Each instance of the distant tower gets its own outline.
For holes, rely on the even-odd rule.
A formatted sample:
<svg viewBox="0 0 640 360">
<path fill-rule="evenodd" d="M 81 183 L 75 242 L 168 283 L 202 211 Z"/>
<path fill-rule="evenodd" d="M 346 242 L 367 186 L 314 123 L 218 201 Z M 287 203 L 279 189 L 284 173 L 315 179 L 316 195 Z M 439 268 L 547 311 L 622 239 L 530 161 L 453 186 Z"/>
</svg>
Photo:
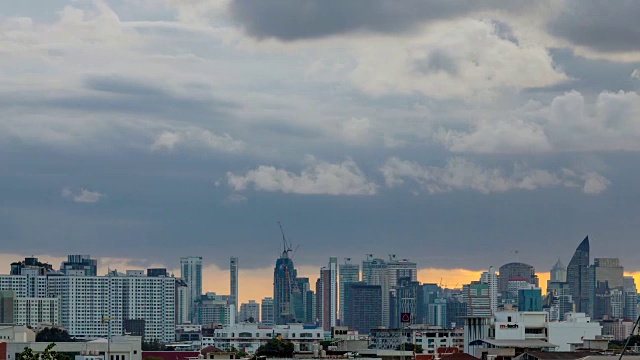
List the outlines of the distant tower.
<svg viewBox="0 0 640 360">
<path fill-rule="evenodd" d="M 271 326 L 275 324 L 274 313 L 274 299 L 270 297 L 262 298 L 261 307 L 261 321 L 263 325 Z"/>
<path fill-rule="evenodd" d="M 360 270 L 359 265 L 351 263 L 351 259 L 346 257 L 345 263 L 339 265 L 339 317 L 343 323 L 346 319 L 347 308 L 345 304 L 345 295 L 347 290 L 346 287 L 350 283 L 359 282 L 360 278 Z"/>
<path fill-rule="evenodd" d="M 490 267 L 488 272 L 483 272 L 481 276 L 481 283 L 488 285 L 488 291 L 490 303 L 491 315 L 495 314 L 497 311 L 497 304 L 498 282 L 498 278 L 494 268 Z"/>
<path fill-rule="evenodd" d="M 378 285 L 381 287 L 382 295 L 382 326 L 389 326 L 390 322 L 390 302 L 389 269 L 384 260 L 378 258 L 374 259 L 372 255 L 367 255 L 367 260 L 363 261 L 363 280 L 369 285 Z"/>
<path fill-rule="evenodd" d="M 239 313 L 238 312 L 238 302 L 239 304 L 238 297 L 238 257 L 231 257 L 230 260 L 230 304 L 236 315 Z M 236 316 L 236 321 L 239 318 Z"/>
<path fill-rule="evenodd" d="M 188 302 L 190 318 L 192 322 L 197 322 L 196 309 L 195 302 L 200 299 L 202 292 L 202 257 L 194 256 L 190 256 L 181 258 L 181 278 L 186 282 L 189 289 L 189 304 Z"/>
<path fill-rule="evenodd" d="M 567 270 L 566 268 L 559 258 L 558 259 L 558 260 L 551 270 L 550 273 L 550 282 L 562 283 L 567 281 Z"/>
<path fill-rule="evenodd" d="M 590 278 L 589 273 L 590 251 L 589 238 L 587 235 L 577 248 L 567 268 L 567 274 L 566 279 L 569 286 L 572 297 L 578 312 L 584 312 L 591 315 L 591 308 L 589 303 L 590 293 Z"/>
<path fill-rule="evenodd" d="M 293 261 L 288 255 L 291 251 L 291 247 L 285 237 L 284 232 L 281 227 L 283 244 L 283 251 L 280 258 L 276 260 L 276 265 L 274 269 L 274 294 L 273 298 L 274 304 L 275 324 L 287 324 L 293 321 L 295 313 L 292 302 L 292 290 L 295 285 L 297 276 Z"/>
</svg>

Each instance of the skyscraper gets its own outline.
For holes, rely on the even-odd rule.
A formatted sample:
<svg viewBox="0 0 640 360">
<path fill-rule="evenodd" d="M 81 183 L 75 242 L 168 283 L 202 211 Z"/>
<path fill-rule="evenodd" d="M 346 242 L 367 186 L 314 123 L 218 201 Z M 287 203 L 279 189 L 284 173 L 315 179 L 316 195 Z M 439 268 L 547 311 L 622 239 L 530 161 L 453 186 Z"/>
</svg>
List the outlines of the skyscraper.
<svg viewBox="0 0 640 360">
<path fill-rule="evenodd" d="M 524 263 L 514 262 L 503 265 L 499 268 L 499 273 L 498 292 L 505 298 L 509 298 L 508 282 L 510 278 L 522 277 L 529 283 L 537 287 L 539 286 L 539 282 L 533 266 Z"/>
<path fill-rule="evenodd" d="M 401 279 L 409 278 L 411 282 L 412 281 L 417 281 L 417 264 L 407 259 L 397 260 L 395 254 L 390 254 L 389 256 L 390 258 L 388 263 L 387 261 L 387 265 L 389 276 L 389 288 L 392 289 L 396 287 L 399 283 Z"/>
<path fill-rule="evenodd" d="M 345 319 L 345 312 L 348 311 L 345 306 L 344 297 L 346 289 L 346 285 L 353 282 L 359 282 L 360 274 L 359 275 L 360 270 L 359 265 L 350 263 L 351 259 L 346 257 L 344 264 L 340 264 L 339 269 L 339 313 L 339 317 L 343 322 Z"/>
<path fill-rule="evenodd" d="M 262 298 L 261 305 L 261 323 L 265 325 L 270 326 L 275 324 L 274 313 L 274 299 L 270 297 Z"/>
<path fill-rule="evenodd" d="M 587 313 L 591 315 L 592 311 L 589 302 L 590 293 L 589 291 L 590 287 L 589 274 L 590 252 L 589 239 L 587 235 L 577 248 L 567 268 L 567 282 L 569 285 L 573 301 L 575 303 L 577 311 Z"/>
<path fill-rule="evenodd" d="M 383 326 L 389 326 L 390 320 L 390 309 L 389 302 L 390 298 L 389 291 L 390 290 L 389 283 L 389 273 L 387 265 L 383 259 L 372 259 L 370 255 L 368 255 L 367 260 L 363 261 L 363 280 L 369 285 L 377 285 L 381 287 L 382 293 L 382 320 Z"/>
<path fill-rule="evenodd" d="M 498 282 L 498 278 L 494 268 L 490 266 L 489 271 L 481 273 L 480 282 L 488 285 L 488 293 L 490 302 L 491 316 L 497 312 L 497 304 Z"/>
<path fill-rule="evenodd" d="M 291 251 L 285 243 L 282 255 L 277 261 L 274 270 L 274 315 L 275 324 L 287 324 L 294 321 L 294 310 L 291 303 L 292 297 L 292 291 L 295 285 L 295 280 L 297 276 L 293 261 L 289 256 L 289 252 Z"/>
<path fill-rule="evenodd" d="M 550 282 L 566 282 L 567 280 L 567 270 L 566 268 L 559 258 L 558 259 L 558 260 L 551 270 L 550 273 Z"/>
<path fill-rule="evenodd" d="M 337 292 L 338 288 L 337 279 L 337 274 L 338 270 L 336 257 L 331 257 L 328 266 L 324 267 L 320 270 L 318 298 L 319 317 L 321 321 L 322 326 L 326 331 L 330 331 L 332 327 L 336 327 L 337 307 Z"/>
<path fill-rule="evenodd" d="M 382 325 L 382 291 L 380 285 L 368 285 L 363 282 L 346 283 L 345 290 L 345 295 L 344 300 L 346 309 L 344 323 L 349 329 L 356 330 L 361 334 L 369 334 L 372 328 Z"/>
<path fill-rule="evenodd" d="M 591 316 L 593 320 L 599 320 L 605 317 L 612 318 L 621 318 L 624 305 L 624 283 L 623 279 L 624 270 L 618 258 L 595 258 L 594 263 L 590 268 L 590 280 L 589 284 L 590 304 L 592 309 Z"/>
<path fill-rule="evenodd" d="M 181 257 L 181 278 L 186 282 L 189 289 L 189 313 L 192 322 L 197 322 L 197 316 L 195 303 L 199 300 L 202 294 L 202 257 L 197 256 Z"/>
<path fill-rule="evenodd" d="M 76 275 L 93 276 L 97 276 L 97 259 L 91 259 L 89 255 L 68 255 L 68 260 L 61 264 L 61 272 L 67 275 Z"/>
<path fill-rule="evenodd" d="M 489 285 L 486 283 L 482 283 L 478 281 L 475 281 L 470 284 L 463 285 L 463 291 L 462 293 L 463 301 L 467 306 L 467 316 L 477 317 L 478 316 L 492 316 L 491 303 L 489 293 Z"/>
<path fill-rule="evenodd" d="M 238 257 L 231 257 L 230 260 L 230 305 L 232 306 L 232 310 L 238 315 Z M 238 317 L 236 317 L 236 321 L 238 321 Z"/>
<path fill-rule="evenodd" d="M 338 270 L 337 257 L 330 257 L 329 265 L 330 275 L 330 288 L 329 286 L 330 294 L 330 300 L 329 298 L 330 306 L 329 310 L 330 312 L 329 319 L 331 328 L 335 327 L 336 325 L 338 310 Z"/>
<path fill-rule="evenodd" d="M 624 294 L 625 300 L 624 313 L 624 317 L 628 319 L 635 320 L 638 318 L 638 295 L 636 285 L 633 277 L 629 276 L 624 276 Z"/>
</svg>

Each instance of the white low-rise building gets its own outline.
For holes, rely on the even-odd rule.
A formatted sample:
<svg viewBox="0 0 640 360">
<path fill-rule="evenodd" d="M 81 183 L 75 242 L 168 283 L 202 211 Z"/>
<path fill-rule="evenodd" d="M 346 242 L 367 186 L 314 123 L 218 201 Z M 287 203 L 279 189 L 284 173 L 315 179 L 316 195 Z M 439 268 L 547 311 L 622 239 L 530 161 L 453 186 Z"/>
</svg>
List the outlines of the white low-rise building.
<svg viewBox="0 0 640 360">
<path fill-rule="evenodd" d="M 270 327 L 249 323 L 242 323 L 215 329 L 212 337 L 202 337 L 202 347 L 213 346 L 223 350 L 229 349 L 233 347 L 253 354 L 261 345 L 266 344 L 270 339 L 277 338 L 293 342 L 297 349 L 299 348 L 301 352 L 313 352 L 312 345 L 324 340 L 324 330 L 319 328 L 306 326 L 302 324 L 278 325 Z"/>
<path fill-rule="evenodd" d="M 570 351 L 572 344 L 581 343 L 585 340 L 592 340 L 602 335 L 602 326 L 597 322 L 592 322 L 590 318 L 583 313 L 566 313 L 564 321 L 552 322 L 547 322 L 548 341 L 553 344 L 558 345 L 557 351 Z"/>
</svg>

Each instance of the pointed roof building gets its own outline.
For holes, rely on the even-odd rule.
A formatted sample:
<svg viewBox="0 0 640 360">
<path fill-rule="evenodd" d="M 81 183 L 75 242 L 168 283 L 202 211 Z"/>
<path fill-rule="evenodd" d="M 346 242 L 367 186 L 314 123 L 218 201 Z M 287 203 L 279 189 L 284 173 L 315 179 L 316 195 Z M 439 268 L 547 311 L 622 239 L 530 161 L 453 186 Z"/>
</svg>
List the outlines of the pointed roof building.
<svg viewBox="0 0 640 360">
<path fill-rule="evenodd" d="M 590 252 L 589 238 L 587 235 L 577 248 L 567 268 L 566 280 L 569 286 L 572 297 L 578 312 L 584 312 L 591 315 L 591 309 L 589 301 L 589 274 Z"/>
</svg>

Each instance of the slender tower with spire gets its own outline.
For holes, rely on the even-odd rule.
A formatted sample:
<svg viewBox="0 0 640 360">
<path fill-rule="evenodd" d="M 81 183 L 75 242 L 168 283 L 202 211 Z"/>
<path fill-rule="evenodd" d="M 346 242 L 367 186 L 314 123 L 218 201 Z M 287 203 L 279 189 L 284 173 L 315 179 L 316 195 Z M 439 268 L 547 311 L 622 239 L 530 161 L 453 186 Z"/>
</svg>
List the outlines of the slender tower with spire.
<svg viewBox="0 0 640 360">
<path fill-rule="evenodd" d="M 274 319 L 276 324 L 281 325 L 287 324 L 295 320 L 295 316 L 292 305 L 292 291 L 297 277 L 297 273 L 292 260 L 288 254 L 292 251 L 291 247 L 286 238 L 282 227 L 279 223 L 282 234 L 283 251 L 279 259 L 277 259 L 274 271 Z"/>
</svg>

